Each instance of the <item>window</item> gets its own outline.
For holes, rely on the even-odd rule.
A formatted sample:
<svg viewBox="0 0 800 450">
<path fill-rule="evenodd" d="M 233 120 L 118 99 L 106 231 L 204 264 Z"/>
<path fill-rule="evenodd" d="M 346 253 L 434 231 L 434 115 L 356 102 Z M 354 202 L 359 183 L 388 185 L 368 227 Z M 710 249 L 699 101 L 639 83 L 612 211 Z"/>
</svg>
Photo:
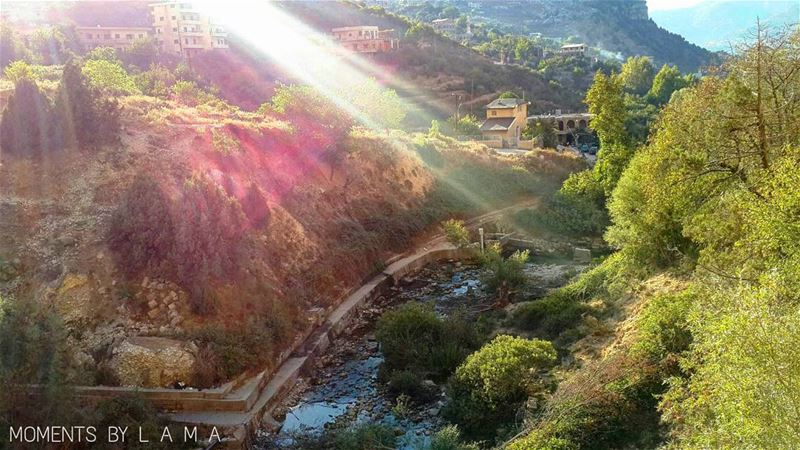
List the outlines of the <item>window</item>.
<svg viewBox="0 0 800 450">
<path fill-rule="evenodd" d="M 158 19 L 161 21 L 164 21 L 165 20 L 164 16 L 162 16 Z"/>
<path fill-rule="evenodd" d="M 494 116 L 498 115 L 497 114 L 497 112 L 495 111 L 491 111 L 491 115 Z"/>
<path fill-rule="evenodd" d="M 178 27 L 173 27 L 173 32 L 178 32 Z"/>
<path fill-rule="evenodd" d="M 179 44 L 180 43 L 178 39 L 175 39 L 174 42 L 175 44 Z"/>
<path fill-rule="evenodd" d="M 143 33 L 139 33 L 138 36 L 138 38 L 143 38 Z"/>
<path fill-rule="evenodd" d="M 185 38 L 185 44 L 189 44 L 189 42 L 188 38 Z"/>
<path fill-rule="evenodd" d="M 173 21 L 176 20 L 176 16 L 172 16 L 172 19 Z M 185 18 L 184 19 L 185 21 Z"/>
<path fill-rule="evenodd" d="M 116 33 L 115 36 L 116 39 L 119 39 L 120 38 L 120 34 L 118 33 Z"/>
<path fill-rule="evenodd" d="M 133 34 L 126 34 L 126 39 L 131 40 L 135 37 L 134 36 Z"/>
<path fill-rule="evenodd" d="M 104 33 L 104 37 L 105 39 L 109 39 L 111 38 L 111 34 L 110 33 L 106 33 L 105 35 Z"/>
</svg>

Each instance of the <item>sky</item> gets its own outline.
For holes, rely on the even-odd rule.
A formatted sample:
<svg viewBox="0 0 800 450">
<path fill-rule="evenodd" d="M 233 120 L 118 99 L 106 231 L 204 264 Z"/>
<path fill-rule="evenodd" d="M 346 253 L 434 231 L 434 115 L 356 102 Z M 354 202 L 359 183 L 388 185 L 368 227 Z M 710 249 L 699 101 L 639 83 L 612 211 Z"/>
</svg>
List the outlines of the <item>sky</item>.
<svg viewBox="0 0 800 450">
<path fill-rule="evenodd" d="M 701 3 L 709 1 L 710 0 L 647 0 L 648 9 L 651 11 L 656 10 L 664 10 L 684 8 L 690 7 L 695 5 Z"/>
</svg>

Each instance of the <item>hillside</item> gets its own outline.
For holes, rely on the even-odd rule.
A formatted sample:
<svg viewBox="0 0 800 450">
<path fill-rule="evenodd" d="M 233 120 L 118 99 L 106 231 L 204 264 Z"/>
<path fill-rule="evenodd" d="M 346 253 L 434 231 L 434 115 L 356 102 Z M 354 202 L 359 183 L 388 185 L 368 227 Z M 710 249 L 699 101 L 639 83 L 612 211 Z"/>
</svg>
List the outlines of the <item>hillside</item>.
<svg viewBox="0 0 800 450">
<path fill-rule="evenodd" d="M 650 16 L 659 26 L 685 37 L 688 41 L 713 51 L 731 51 L 730 45 L 750 38 L 748 33 L 754 29 L 757 17 L 764 24 L 778 27 L 800 23 L 800 3 L 791 1 L 708 1 L 686 8 L 653 11 Z"/>
<path fill-rule="evenodd" d="M 524 35 L 539 33 L 547 37 L 568 38 L 615 53 L 621 53 L 623 57 L 642 55 L 652 57 L 659 66 L 664 63 L 675 64 L 683 71 L 692 72 L 714 61 L 714 55 L 709 51 L 688 42 L 682 37 L 660 27 L 649 18 L 645 0 L 625 1 L 593 0 L 589 1 L 571 0 L 556 2 L 536 0 L 493 2 L 472 2 L 453 0 L 430 5 L 426 2 L 388 2 L 386 7 L 401 14 L 428 22 L 441 16 L 443 9 L 449 6 L 455 7 L 457 11 L 448 14 L 464 14 L 477 23 L 485 22 L 505 32 Z"/>
<path fill-rule="evenodd" d="M 545 194 L 584 163 L 577 159 L 546 152 L 522 160 L 494 156 L 483 146 L 393 132 L 377 132 L 356 128 L 337 145 L 340 157 L 333 159 L 327 137 L 305 116 L 287 118 L 234 111 L 209 105 L 193 107 L 150 97 L 122 97 L 122 142 L 96 151 L 64 151 L 36 160 L 5 154 L 0 169 L 0 295 L 56 311 L 68 330 L 73 369 L 79 382 L 165 385 L 179 379 L 201 386 L 220 382 L 248 368 L 265 366 L 322 310 L 376 269 L 389 255 L 402 251 L 447 215 L 472 215 L 491 205 L 508 204 L 528 196 Z M 159 361 L 159 356 L 142 356 L 134 344 L 140 336 L 176 339 L 179 363 Z M 222 367 L 207 361 L 227 361 Z"/>
</svg>

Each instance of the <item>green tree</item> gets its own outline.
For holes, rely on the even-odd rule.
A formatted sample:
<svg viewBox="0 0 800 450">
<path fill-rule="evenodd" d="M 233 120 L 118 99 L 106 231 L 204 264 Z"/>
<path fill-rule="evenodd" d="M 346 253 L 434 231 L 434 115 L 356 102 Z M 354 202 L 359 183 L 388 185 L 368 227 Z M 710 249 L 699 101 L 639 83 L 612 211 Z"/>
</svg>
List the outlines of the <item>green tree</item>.
<svg viewBox="0 0 800 450">
<path fill-rule="evenodd" d="M 18 60 L 11 63 L 5 68 L 4 73 L 5 77 L 12 82 L 16 83 L 18 81 L 22 79 L 35 80 L 35 75 L 33 70 L 29 64 L 22 60 Z"/>
<path fill-rule="evenodd" d="M 510 91 L 504 91 L 504 92 L 500 94 L 499 98 L 501 99 L 512 98 L 519 98 L 519 97 L 515 92 L 508 90 Z"/>
<path fill-rule="evenodd" d="M 447 238 L 450 243 L 458 247 L 462 247 L 467 245 L 470 243 L 469 232 L 465 226 L 463 221 L 452 219 L 442 222 L 442 227 Z"/>
<path fill-rule="evenodd" d="M 127 95 L 140 93 L 133 79 L 118 62 L 111 61 L 104 59 L 89 59 L 83 64 L 82 72 L 92 87 L 107 95 Z"/>
<path fill-rule="evenodd" d="M 2 149 L 3 155 L 14 155 L 38 158 L 57 148 L 59 144 L 55 138 L 54 119 L 51 106 L 45 95 L 29 77 L 21 77 L 16 81 L 14 91 L 8 101 L 0 122 L 0 145 Z"/>
<path fill-rule="evenodd" d="M 4 68 L 13 61 L 22 60 L 30 60 L 31 56 L 30 52 L 25 46 L 11 25 L 4 20 L 0 20 L 0 68 Z"/>
<path fill-rule="evenodd" d="M 651 89 L 655 73 L 655 69 L 650 58 L 642 56 L 629 57 L 622 67 L 619 76 L 619 80 L 624 90 L 634 95 L 643 96 Z"/>
<path fill-rule="evenodd" d="M 689 84 L 688 80 L 682 76 L 677 66 L 664 64 L 655 77 L 650 90 L 647 95 L 654 100 L 657 104 L 661 105 L 667 103 L 672 95 L 672 93 L 685 87 Z"/>
<path fill-rule="evenodd" d="M 105 98 L 102 93 L 91 87 L 80 66 L 72 60 L 65 64 L 60 85 L 56 94 L 55 111 L 59 120 L 59 128 L 63 134 L 66 144 L 73 147 L 80 146 L 96 147 L 118 142 L 120 129 L 119 116 L 119 107 L 115 100 Z"/>
<path fill-rule="evenodd" d="M 601 149 L 594 169 L 605 190 L 607 197 L 611 194 L 633 153 L 629 146 L 629 138 L 625 126 L 627 115 L 621 84 L 615 76 L 606 76 L 602 72 L 598 72 L 590 89 L 587 93 L 586 102 L 589 107 L 589 112 L 594 115 L 592 122 L 592 127 L 596 132 L 600 141 Z"/>
<path fill-rule="evenodd" d="M 524 271 L 524 266 L 529 257 L 529 250 L 517 251 L 510 256 L 506 258 L 502 256 L 502 249 L 497 243 L 488 247 L 481 256 L 481 263 L 484 268 L 488 270 L 488 275 L 482 280 L 488 289 L 496 294 L 500 305 L 507 304 L 511 296 L 520 288 L 524 286 L 527 281 Z"/>
</svg>

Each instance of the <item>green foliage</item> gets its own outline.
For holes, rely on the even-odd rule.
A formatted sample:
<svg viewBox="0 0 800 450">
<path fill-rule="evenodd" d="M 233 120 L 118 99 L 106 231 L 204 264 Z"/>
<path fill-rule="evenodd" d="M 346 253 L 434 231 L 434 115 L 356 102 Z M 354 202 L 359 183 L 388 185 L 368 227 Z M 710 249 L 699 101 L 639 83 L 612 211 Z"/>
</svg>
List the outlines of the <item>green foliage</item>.
<svg viewBox="0 0 800 450">
<path fill-rule="evenodd" d="M 440 129 L 438 120 L 432 120 L 430 126 L 430 127 L 428 131 L 428 137 L 433 138 L 441 138 L 442 136 Z"/>
<path fill-rule="evenodd" d="M 8 65 L 4 70 L 4 74 L 7 79 L 14 83 L 24 78 L 31 80 L 35 79 L 34 73 L 30 65 L 24 61 L 20 60 L 16 60 Z"/>
<path fill-rule="evenodd" d="M 83 65 L 82 72 L 89 82 L 91 86 L 108 95 L 127 95 L 140 93 L 133 79 L 128 74 L 118 61 L 102 59 L 89 59 Z"/>
<path fill-rule="evenodd" d="M 584 303 L 568 290 L 557 290 L 543 298 L 521 304 L 513 313 L 513 324 L 520 329 L 535 331 L 541 336 L 552 339 L 557 337 L 562 333 L 578 326 L 581 322 L 582 316 L 593 309 Z"/>
<path fill-rule="evenodd" d="M 159 271 L 168 270 L 169 259 L 172 255 L 175 237 L 174 213 L 172 209 L 172 203 L 164 187 L 148 174 L 139 174 L 128 189 L 119 206 L 112 216 L 108 236 L 109 247 L 113 253 L 117 266 L 129 275 L 134 275 L 146 270 Z"/>
<path fill-rule="evenodd" d="M 643 96 L 650 90 L 654 79 L 655 69 L 650 58 L 643 56 L 629 57 L 622 67 L 619 76 L 619 81 L 625 90 L 632 94 Z"/>
<path fill-rule="evenodd" d="M 570 175 L 564 183 L 559 191 L 547 198 L 541 207 L 536 210 L 532 209 L 519 211 L 514 218 L 515 223 L 522 228 L 533 231 L 541 229 L 555 233 L 579 236 L 602 234 L 609 222 L 608 216 L 605 208 L 605 197 L 602 185 L 597 179 L 595 173 L 589 170 L 585 170 Z"/>
<path fill-rule="evenodd" d="M 146 70 L 153 67 L 157 63 L 159 55 L 158 48 L 153 38 L 149 37 L 134 40 L 130 45 L 124 48 L 120 54 L 120 58 L 126 65 L 131 66 L 139 70 Z"/>
<path fill-rule="evenodd" d="M 216 99 L 213 95 L 203 90 L 193 81 L 180 80 L 174 82 L 171 87 L 171 92 L 176 101 L 188 106 L 196 106 L 211 102 Z"/>
<path fill-rule="evenodd" d="M 55 421 L 66 424 L 73 423 L 75 406 L 69 388 L 69 359 L 66 346 L 67 333 L 58 315 L 30 301 L 6 299 L 0 296 L 0 380 L 5 388 L 0 393 L 0 438 L 5 440 L 10 426 L 48 425 Z M 31 394 L 28 390 L 28 384 L 37 384 L 41 387 L 35 401 L 31 401 Z"/>
<path fill-rule="evenodd" d="M 633 153 L 629 147 L 629 138 L 625 126 L 627 115 L 621 83 L 615 76 L 608 77 L 602 73 L 598 72 L 591 87 L 586 96 L 586 102 L 589 106 L 589 112 L 594 115 L 592 122 L 592 127 L 596 132 L 600 141 L 600 150 L 594 170 L 603 185 L 606 196 L 610 195 Z"/>
<path fill-rule="evenodd" d="M 98 90 L 91 87 L 80 66 L 73 61 L 69 61 L 64 67 L 62 80 L 56 95 L 55 111 L 58 116 L 60 129 L 64 135 L 66 144 L 72 147 L 85 147 L 96 148 L 103 145 L 118 143 L 120 130 L 118 104 L 112 99 L 107 99 Z"/>
<path fill-rule="evenodd" d="M 88 61 L 94 60 L 111 62 L 112 63 L 120 64 L 121 62 L 117 54 L 117 50 L 112 47 L 97 47 L 86 53 L 85 58 Z"/>
<path fill-rule="evenodd" d="M 495 244 L 488 247 L 481 256 L 481 263 L 484 268 L 488 270 L 488 275 L 484 277 L 482 281 L 489 290 L 496 293 L 501 300 L 505 300 L 517 290 L 524 286 L 527 281 L 524 271 L 524 267 L 529 257 L 529 250 L 515 252 L 510 256 L 505 259 L 502 255 L 502 249 L 499 244 Z"/>
<path fill-rule="evenodd" d="M 520 98 L 515 92 L 511 91 L 503 91 L 498 98 L 502 99 L 511 98 Z"/>
<path fill-rule="evenodd" d="M 144 71 L 134 75 L 134 81 L 137 87 L 143 94 L 163 98 L 167 98 L 171 91 L 171 87 L 176 81 L 175 75 L 168 69 L 162 66 L 151 66 L 149 70 Z"/>
<path fill-rule="evenodd" d="M 61 147 L 55 135 L 58 131 L 54 126 L 54 115 L 49 101 L 34 81 L 26 76 L 18 79 L 13 93 L 10 97 L 0 121 L 0 143 L 3 155 L 14 155 L 24 157 L 39 158 Z"/>
<path fill-rule="evenodd" d="M 311 135 L 314 141 L 324 145 L 332 145 L 340 141 L 349 131 L 355 122 L 348 112 L 342 109 L 310 86 L 292 85 L 278 85 L 271 100 L 271 110 L 287 118 L 296 126 L 304 130 L 304 134 Z"/>
<path fill-rule="evenodd" d="M 691 333 L 688 327 L 688 315 L 694 296 L 690 290 L 674 295 L 661 295 L 651 299 L 637 319 L 636 329 L 638 329 L 640 334 L 632 348 L 633 352 L 638 352 L 656 361 L 660 361 L 670 354 L 679 354 L 687 350 L 692 341 Z"/>
<path fill-rule="evenodd" d="M 673 93 L 689 85 L 687 78 L 683 77 L 677 67 L 673 65 L 671 66 L 664 64 L 655 77 L 650 90 L 648 93 L 648 97 L 652 98 L 657 104 L 662 105 L 669 101 Z"/>
<path fill-rule="evenodd" d="M 480 129 L 480 121 L 473 115 L 469 114 L 464 116 L 463 116 L 457 120 L 455 115 L 448 118 L 447 128 L 450 134 L 458 136 L 476 136 L 481 134 Z"/>
<path fill-rule="evenodd" d="M 385 361 L 382 370 L 392 380 L 401 375 L 394 375 L 392 371 L 410 371 L 418 378 L 428 378 L 441 381 L 451 374 L 469 353 L 479 346 L 480 338 L 472 323 L 462 314 L 455 313 L 444 319 L 438 317 L 431 305 L 411 302 L 384 314 L 378 321 L 376 335 L 385 356 Z"/>
<path fill-rule="evenodd" d="M 463 247 L 469 244 L 470 242 L 469 232 L 462 221 L 454 219 L 450 219 L 441 223 L 447 240 L 452 244 L 458 247 Z"/>
<path fill-rule="evenodd" d="M 13 28 L 4 20 L 0 20 L 0 68 L 4 68 L 14 61 L 23 60 L 30 60 L 31 56 L 30 52 L 25 46 L 23 42 Z"/>
<path fill-rule="evenodd" d="M 446 417 L 458 424 L 469 434 L 475 436 L 492 436 L 496 426 L 514 416 L 516 408 L 530 396 L 541 392 L 543 388 L 536 372 L 553 365 L 556 361 L 556 351 L 549 342 L 540 340 L 530 340 L 501 334 L 467 358 L 451 379 L 449 389 L 449 401 L 444 411 Z"/>
<path fill-rule="evenodd" d="M 98 436 L 96 448 L 105 449 L 122 448 L 130 450 L 148 449 L 191 448 L 194 442 L 184 442 L 183 428 L 169 424 L 166 420 L 160 417 L 155 407 L 141 396 L 133 395 L 105 399 L 98 403 L 94 411 L 96 430 L 107 430 L 110 426 L 125 427 L 129 430 L 136 430 L 134 439 L 127 438 L 126 444 L 110 443 Z M 175 442 L 171 442 L 166 436 L 163 443 L 161 440 L 165 427 L 169 427 L 169 434 Z M 148 442 L 139 442 L 139 436 Z"/>
<path fill-rule="evenodd" d="M 235 137 L 225 131 L 214 128 L 211 130 L 212 140 L 212 147 L 218 152 L 227 155 L 240 151 L 241 147 Z"/>
<path fill-rule="evenodd" d="M 384 425 L 376 424 L 364 424 L 349 430 L 337 433 L 334 439 L 334 448 L 337 450 L 364 450 L 387 449 L 395 448 L 397 438 L 396 437 L 394 430 Z"/>
<path fill-rule="evenodd" d="M 541 138 L 541 144 L 543 148 L 556 148 L 558 142 L 555 130 L 554 121 L 545 119 L 536 123 L 529 133 L 531 137 L 537 138 Z"/>
<path fill-rule="evenodd" d="M 461 434 L 457 426 L 453 425 L 449 425 L 440 429 L 431 437 L 431 441 L 429 445 L 425 450 L 479 450 L 479 445 L 472 443 L 463 443 L 461 440 Z"/>
</svg>

